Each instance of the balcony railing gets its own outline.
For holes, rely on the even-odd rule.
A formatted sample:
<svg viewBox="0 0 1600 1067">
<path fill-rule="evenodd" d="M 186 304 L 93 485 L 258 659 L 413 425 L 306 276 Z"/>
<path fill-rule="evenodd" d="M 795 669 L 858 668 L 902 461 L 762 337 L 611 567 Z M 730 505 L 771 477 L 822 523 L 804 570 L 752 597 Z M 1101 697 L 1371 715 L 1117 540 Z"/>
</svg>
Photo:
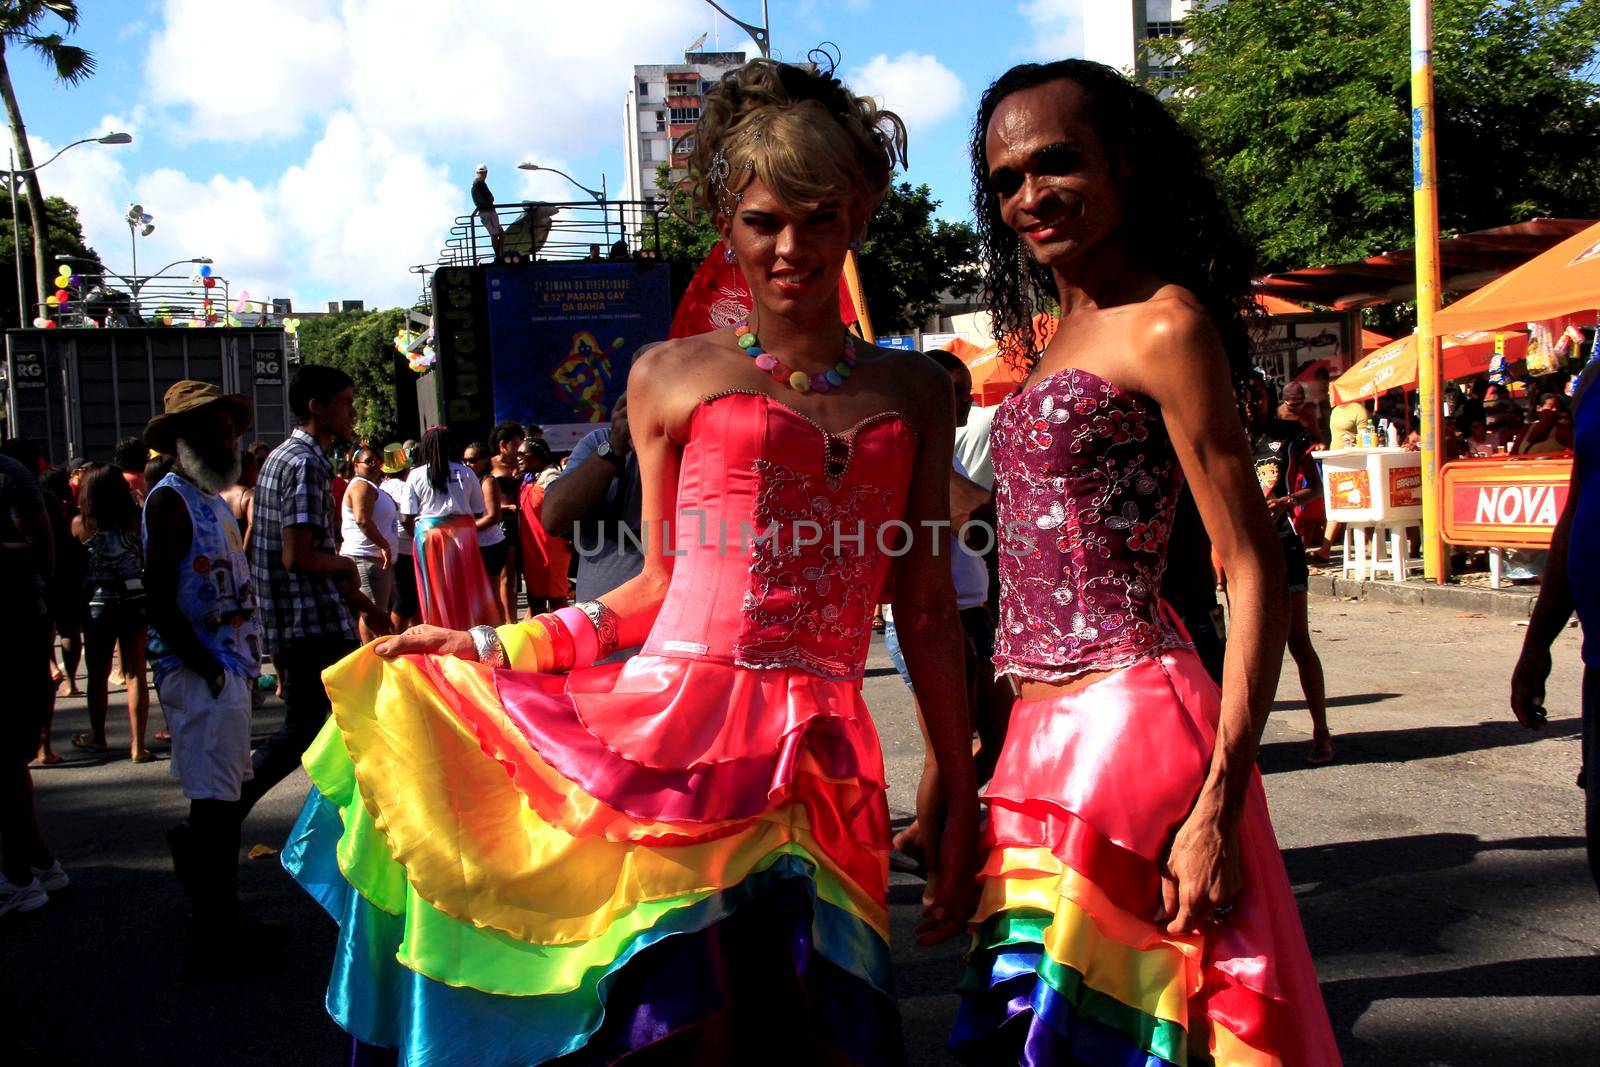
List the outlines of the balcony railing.
<svg viewBox="0 0 1600 1067">
<path fill-rule="evenodd" d="M 603 203 L 589 201 L 495 204 L 494 215 L 504 232 L 499 261 L 505 263 L 626 258 L 660 258 L 660 205 L 652 201 L 607 201 Z M 497 262 L 494 244 L 478 212 L 456 217 L 437 265 L 457 267 Z"/>
</svg>

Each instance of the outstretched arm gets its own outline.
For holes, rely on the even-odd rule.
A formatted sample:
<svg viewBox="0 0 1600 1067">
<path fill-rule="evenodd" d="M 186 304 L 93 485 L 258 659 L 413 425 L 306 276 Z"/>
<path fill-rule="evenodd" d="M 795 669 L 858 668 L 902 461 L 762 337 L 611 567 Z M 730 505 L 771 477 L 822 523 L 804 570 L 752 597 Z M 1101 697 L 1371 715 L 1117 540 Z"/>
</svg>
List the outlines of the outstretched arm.
<svg viewBox="0 0 1600 1067">
<path fill-rule="evenodd" d="M 1571 527 L 1579 501 L 1579 470 L 1575 460 L 1566 504 L 1553 534 L 1551 547 L 1540 582 L 1540 590 L 1532 612 L 1520 655 L 1512 675 L 1510 697 L 1511 709 L 1520 723 L 1530 729 L 1542 729 L 1548 716 L 1544 706 L 1545 687 L 1551 667 L 1550 648 L 1572 615 L 1574 605 L 1567 577 L 1567 567 Z"/>
<path fill-rule="evenodd" d="M 1178 830 L 1168 857 L 1162 919 L 1172 933 L 1190 932 L 1230 902 L 1241 886 L 1237 834 L 1261 736 L 1280 673 L 1288 626 L 1283 557 L 1251 461 L 1221 340 L 1202 310 L 1172 301 L 1175 306 L 1156 313 L 1136 355 L 1139 390 L 1157 402 L 1215 552 L 1228 578 L 1230 625 L 1217 736 L 1208 772 L 1188 818 Z"/>
<path fill-rule="evenodd" d="M 954 426 L 949 377 L 929 360 L 925 369 L 910 362 L 907 376 L 921 412 L 920 439 L 911 477 L 905 519 L 913 532 L 906 552 L 895 561 L 893 614 L 933 763 L 924 773 L 933 777 L 918 793 L 918 816 L 926 846 L 928 880 L 924 898 L 924 920 L 916 927 L 919 943 L 932 944 L 963 932 L 976 904 L 977 790 L 972 754 L 963 639 L 951 578 L 950 497 Z"/>
</svg>

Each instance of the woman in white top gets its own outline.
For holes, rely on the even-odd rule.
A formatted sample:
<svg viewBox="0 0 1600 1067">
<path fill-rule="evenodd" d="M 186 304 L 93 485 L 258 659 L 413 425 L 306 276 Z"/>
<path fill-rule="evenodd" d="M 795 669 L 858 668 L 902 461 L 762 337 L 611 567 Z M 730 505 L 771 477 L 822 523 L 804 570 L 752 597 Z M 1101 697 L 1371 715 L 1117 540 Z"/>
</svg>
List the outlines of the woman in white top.
<svg viewBox="0 0 1600 1067">
<path fill-rule="evenodd" d="M 353 458 L 354 474 L 343 497 L 341 520 L 341 554 L 356 561 L 362 590 L 382 613 L 387 613 L 392 603 L 399 536 L 399 509 L 395 499 L 380 488 L 382 459 L 377 449 L 369 445 L 358 449 Z M 363 642 L 377 637 L 362 619 L 360 626 Z"/>
<path fill-rule="evenodd" d="M 462 464 L 451 459 L 454 454 L 446 427 L 435 427 L 425 432 L 417 453 L 417 465 L 408 476 L 402 509 L 408 527 L 414 531 L 414 556 L 423 622 L 456 630 L 501 622 L 479 550 L 476 520 L 486 509 L 478 477 Z"/>
<path fill-rule="evenodd" d="M 479 479 L 481 492 L 485 502 L 485 510 L 476 520 L 479 550 L 493 590 L 500 590 L 511 544 L 502 523 L 503 501 L 498 482 L 491 472 L 491 452 L 484 442 L 475 442 L 467 447 L 463 459 L 464 463 Z M 515 621 L 514 615 L 507 617 L 503 595 L 499 596 L 500 616 L 496 623 L 502 624 Z"/>
</svg>

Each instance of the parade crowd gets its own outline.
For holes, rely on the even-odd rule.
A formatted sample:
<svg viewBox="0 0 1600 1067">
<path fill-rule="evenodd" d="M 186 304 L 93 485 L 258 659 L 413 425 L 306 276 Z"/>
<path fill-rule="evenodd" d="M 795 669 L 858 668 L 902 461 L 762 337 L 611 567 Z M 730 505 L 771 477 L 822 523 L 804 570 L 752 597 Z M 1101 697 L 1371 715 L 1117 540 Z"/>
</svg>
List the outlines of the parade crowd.
<svg viewBox="0 0 1600 1067">
<path fill-rule="evenodd" d="M 1254 759 L 1287 648 L 1315 722 L 1308 763 L 1336 758 L 1306 602 L 1321 485 L 1310 451 L 1339 420 L 1293 386 L 1281 397 L 1249 359 L 1250 256 L 1193 145 L 1158 99 L 1110 69 L 1078 60 L 1014 67 L 982 95 L 973 147 L 974 202 L 985 261 L 984 299 L 1026 382 L 998 408 L 973 409 L 969 371 L 956 357 L 859 346 L 838 321 L 839 276 L 906 151 L 904 124 L 824 71 L 754 60 L 709 91 L 692 150 L 695 196 L 751 285 L 752 311 L 740 324 L 645 347 L 610 415 L 559 463 L 537 428 L 502 422 L 481 442 L 432 426 L 415 443 L 354 442 L 356 382 L 330 366 L 301 366 L 288 391 L 297 429 L 277 446 L 242 448 L 254 416 L 248 400 L 199 381 L 174 384 L 145 433 L 111 458 L 45 470 L 28 441 L 10 440 L 0 461 L 0 674 L 15 685 L 0 798 L 0 914 L 44 907 L 71 877 L 38 830 L 29 767 L 55 761 L 49 709 L 85 661 L 91 724 L 71 745 L 106 751 L 109 677 L 127 684 L 130 758 L 151 760 L 149 671 L 189 818 L 166 832 L 177 880 L 193 905 L 187 964 L 198 977 L 234 975 L 284 936 L 242 912 L 236 890 L 241 828 L 255 803 L 302 765 L 312 785 L 281 862 L 341 928 L 327 1001 L 358 1062 L 897 1062 L 901 1042 L 887 947 L 889 866 L 926 879 L 918 943 L 970 938 L 951 1050 L 971 1063 L 1332 1064 L 1340 1061 Z M 876 620 L 917 707 L 926 754 L 913 823 L 891 835 L 881 748 L 860 684 Z M 756 538 L 735 552 L 693 530 L 816 526 L 822 536 Z M 1543 680 L 1536 648 L 1521 666 L 1518 717 L 1537 727 Z M 280 730 L 252 746 L 252 710 L 275 688 L 286 710 Z M 1533 644 L 1564 624 L 1574 602 L 1550 593 Z M 1034 331 L 1045 308 L 1061 320 L 1047 344 Z M 1574 431 L 1555 414 L 1540 439 Z"/>
</svg>

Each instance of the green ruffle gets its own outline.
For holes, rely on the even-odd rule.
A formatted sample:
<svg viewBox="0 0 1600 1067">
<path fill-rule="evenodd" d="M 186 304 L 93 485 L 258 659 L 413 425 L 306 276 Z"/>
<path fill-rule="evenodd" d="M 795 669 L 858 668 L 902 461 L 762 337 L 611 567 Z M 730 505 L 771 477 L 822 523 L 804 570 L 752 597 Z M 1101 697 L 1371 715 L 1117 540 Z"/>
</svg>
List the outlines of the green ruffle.
<svg viewBox="0 0 1600 1067">
<path fill-rule="evenodd" d="M 709 899 L 718 889 L 638 904 L 609 925 L 601 936 L 582 943 L 542 945 L 519 941 L 497 930 L 475 926 L 444 914 L 415 892 L 359 796 L 354 767 L 336 724 L 331 718 L 303 759 L 316 790 L 338 812 L 343 828 L 337 847 L 338 866 L 348 881 L 370 904 L 387 914 L 404 917 L 404 935 L 396 959 L 407 968 L 433 980 L 495 994 L 542 995 L 566 993 L 581 987 L 591 969 L 610 966 L 640 933 L 669 920 L 671 914 Z M 837 876 L 799 844 L 790 842 L 764 857 L 751 873 L 765 872 L 787 855 L 801 860 L 810 868 L 819 899 L 853 918 L 850 898 Z M 854 949 L 838 962 L 880 988 L 888 987 L 888 977 Z M 871 928 L 856 918 L 855 922 L 869 932 Z"/>
</svg>

